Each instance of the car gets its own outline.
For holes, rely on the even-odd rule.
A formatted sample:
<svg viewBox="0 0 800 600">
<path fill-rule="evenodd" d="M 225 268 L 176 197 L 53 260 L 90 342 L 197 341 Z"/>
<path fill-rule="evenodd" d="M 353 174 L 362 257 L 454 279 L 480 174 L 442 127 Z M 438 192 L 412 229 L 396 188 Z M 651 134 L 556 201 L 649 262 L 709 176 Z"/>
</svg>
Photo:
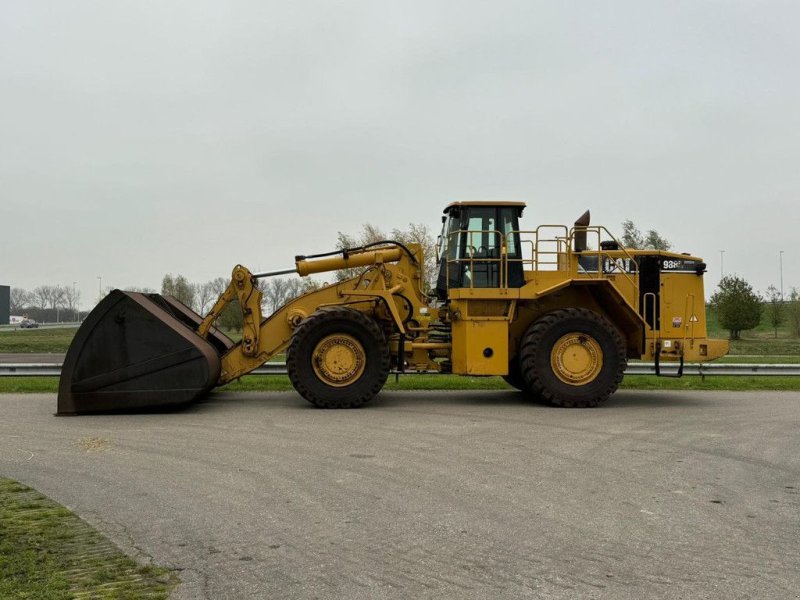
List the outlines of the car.
<svg viewBox="0 0 800 600">
<path fill-rule="evenodd" d="M 37 328 L 40 326 L 39 325 L 35 320 L 31 319 L 24 319 L 20 324 L 20 328 Z"/>
</svg>

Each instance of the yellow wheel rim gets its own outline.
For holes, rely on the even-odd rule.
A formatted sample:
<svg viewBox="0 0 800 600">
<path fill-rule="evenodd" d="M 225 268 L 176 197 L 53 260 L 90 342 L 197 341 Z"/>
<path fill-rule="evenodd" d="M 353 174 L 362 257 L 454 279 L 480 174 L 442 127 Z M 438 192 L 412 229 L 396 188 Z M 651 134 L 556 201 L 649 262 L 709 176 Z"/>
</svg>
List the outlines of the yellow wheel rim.
<svg viewBox="0 0 800 600">
<path fill-rule="evenodd" d="M 316 376 L 328 385 L 335 387 L 346 387 L 359 379 L 365 370 L 366 362 L 366 354 L 360 342 L 353 337 L 345 334 L 334 334 L 323 338 L 317 345 L 312 354 L 312 365 Z"/>
<path fill-rule="evenodd" d="M 585 385 L 595 380 L 603 367 L 603 355 L 602 350 L 598 342 L 588 334 L 575 332 L 564 335 L 554 344 L 551 353 L 551 366 L 557 378 L 567 384 L 577 386 Z"/>
</svg>

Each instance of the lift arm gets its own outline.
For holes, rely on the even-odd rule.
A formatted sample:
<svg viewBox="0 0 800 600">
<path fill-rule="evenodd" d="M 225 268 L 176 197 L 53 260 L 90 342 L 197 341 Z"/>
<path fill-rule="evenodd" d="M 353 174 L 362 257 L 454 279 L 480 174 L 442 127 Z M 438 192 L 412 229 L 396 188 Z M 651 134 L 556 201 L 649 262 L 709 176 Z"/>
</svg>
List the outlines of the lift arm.
<svg viewBox="0 0 800 600">
<path fill-rule="evenodd" d="M 244 324 L 242 341 L 231 348 L 222 358 L 221 384 L 237 378 L 255 369 L 288 346 L 294 329 L 304 319 L 320 307 L 344 304 L 365 307 L 371 311 L 378 302 L 385 307 L 389 318 L 401 333 L 405 332 L 402 318 L 395 303 L 394 295 L 404 293 L 404 297 L 413 303 L 412 309 L 422 302 L 420 263 L 410 251 L 401 247 L 365 249 L 341 251 L 337 256 L 324 255 L 320 258 L 298 256 L 294 269 L 253 274 L 239 264 L 234 270 L 230 284 L 198 327 L 197 333 L 206 338 L 214 322 L 233 299 L 238 299 L 243 312 Z M 257 285 L 257 279 L 296 272 L 301 276 L 345 269 L 371 266 L 377 268 L 373 277 L 359 277 L 307 293 L 293 300 L 262 321 L 261 314 L 261 293 Z"/>
</svg>

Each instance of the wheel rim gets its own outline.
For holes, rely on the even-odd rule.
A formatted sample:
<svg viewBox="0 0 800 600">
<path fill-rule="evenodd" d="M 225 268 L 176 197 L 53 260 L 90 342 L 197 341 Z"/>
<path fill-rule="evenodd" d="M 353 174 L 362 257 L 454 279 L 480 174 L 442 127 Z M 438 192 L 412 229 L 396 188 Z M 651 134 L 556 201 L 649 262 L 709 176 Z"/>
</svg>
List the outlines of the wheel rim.
<svg viewBox="0 0 800 600">
<path fill-rule="evenodd" d="M 601 371 L 603 364 L 603 355 L 601 346 L 591 335 L 574 332 L 562 336 L 554 345 L 551 352 L 551 368 L 558 379 L 567 384 L 577 386 L 584 385 L 593 381 Z"/>
<path fill-rule="evenodd" d="M 335 387 L 346 387 L 360 378 L 366 368 L 366 354 L 360 342 L 354 337 L 344 334 L 334 334 L 323 338 L 316 346 L 312 354 L 312 365 L 316 376 L 328 385 Z"/>
</svg>

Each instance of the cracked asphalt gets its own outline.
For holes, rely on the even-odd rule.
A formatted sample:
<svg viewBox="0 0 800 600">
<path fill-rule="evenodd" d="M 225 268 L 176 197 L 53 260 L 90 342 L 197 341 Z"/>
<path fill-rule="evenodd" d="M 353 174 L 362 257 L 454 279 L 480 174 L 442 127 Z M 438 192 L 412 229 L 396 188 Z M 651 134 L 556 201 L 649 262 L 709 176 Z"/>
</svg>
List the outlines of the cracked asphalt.
<svg viewBox="0 0 800 600">
<path fill-rule="evenodd" d="M 800 392 L 618 392 L 602 409 L 562 410 L 529 403 L 517 392 L 384 392 L 365 410 L 317 411 L 294 393 L 220 393 L 187 411 L 161 414 L 54 418 L 55 395 L 0 395 L 0 474 L 27 483 L 73 510 L 137 558 L 177 569 L 183 584 L 173 593 L 176 599 L 275 598 L 770 598 L 800 598 Z"/>
</svg>

